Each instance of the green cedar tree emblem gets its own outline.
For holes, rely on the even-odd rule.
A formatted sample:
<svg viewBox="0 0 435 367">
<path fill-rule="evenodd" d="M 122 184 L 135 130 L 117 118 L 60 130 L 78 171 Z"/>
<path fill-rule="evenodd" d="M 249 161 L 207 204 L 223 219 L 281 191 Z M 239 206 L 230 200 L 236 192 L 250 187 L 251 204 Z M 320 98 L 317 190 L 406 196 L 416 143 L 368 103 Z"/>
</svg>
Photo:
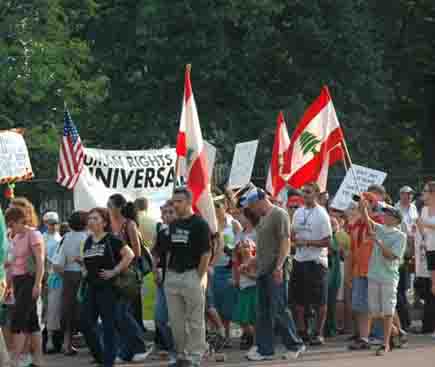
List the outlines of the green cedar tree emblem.
<svg viewBox="0 0 435 367">
<path fill-rule="evenodd" d="M 320 152 L 316 149 L 321 142 L 315 135 L 308 131 L 306 131 L 301 134 L 300 141 L 301 147 L 304 155 L 305 155 L 310 152 L 314 155 L 318 154 Z"/>
</svg>

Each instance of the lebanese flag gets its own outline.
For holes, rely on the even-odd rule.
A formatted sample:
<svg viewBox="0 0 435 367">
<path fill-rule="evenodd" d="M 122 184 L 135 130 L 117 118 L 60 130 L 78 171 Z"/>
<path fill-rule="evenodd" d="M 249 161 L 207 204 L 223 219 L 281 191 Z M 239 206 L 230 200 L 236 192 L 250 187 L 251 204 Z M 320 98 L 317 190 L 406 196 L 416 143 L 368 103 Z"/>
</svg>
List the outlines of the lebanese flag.
<svg viewBox="0 0 435 367">
<path fill-rule="evenodd" d="M 266 186 L 266 190 L 271 194 L 273 198 L 277 198 L 286 185 L 289 175 L 284 174 L 284 170 L 285 162 L 289 160 L 289 152 L 290 140 L 283 112 L 280 112 L 277 118 L 277 123 L 271 161 Z"/>
<path fill-rule="evenodd" d="M 332 100 L 327 87 L 323 87 L 320 95 L 308 109 L 307 109 L 292 136 L 289 149 L 289 157 L 283 171 L 289 174 L 288 184 L 295 188 L 300 188 L 305 184 L 311 182 L 317 182 L 321 190 L 325 192 L 326 188 L 329 167 L 338 161 L 345 160 L 344 147 L 344 136 L 338 120 Z"/>
<path fill-rule="evenodd" d="M 183 176 L 187 182 L 187 186 L 192 193 L 193 197 L 192 205 L 194 210 L 202 216 L 208 223 L 213 234 L 217 232 L 217 222 L 215 212 L 214 203 L 210 191 L 206 153 L 196 106 L 192 90 L 190 78 L 190 65 L 187 65 L 185 75 L 185 86 L 182 110 L 176 148 L 178 165 L 177 169 L 178 173 L 178 177 Z"/>
</svg>

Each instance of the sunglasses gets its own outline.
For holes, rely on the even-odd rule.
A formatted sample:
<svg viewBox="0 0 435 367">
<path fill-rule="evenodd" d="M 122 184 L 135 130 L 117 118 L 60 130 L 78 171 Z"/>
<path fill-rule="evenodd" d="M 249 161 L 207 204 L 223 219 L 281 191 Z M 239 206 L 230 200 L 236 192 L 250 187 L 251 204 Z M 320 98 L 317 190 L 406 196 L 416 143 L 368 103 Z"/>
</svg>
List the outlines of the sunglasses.
<svg viewBox="0 0 435 367">
<path fill-rule="evenodd" d="M 315 192 L 308 190 L 303 190 L 303 193 L 309 195 L 313 194 Z"/>
<path fill-rule="evenodd" d="M 292 209 L 295 210 L 299 208 L 299 206 L 289 206 L 288 209 Z"/>
</svg>

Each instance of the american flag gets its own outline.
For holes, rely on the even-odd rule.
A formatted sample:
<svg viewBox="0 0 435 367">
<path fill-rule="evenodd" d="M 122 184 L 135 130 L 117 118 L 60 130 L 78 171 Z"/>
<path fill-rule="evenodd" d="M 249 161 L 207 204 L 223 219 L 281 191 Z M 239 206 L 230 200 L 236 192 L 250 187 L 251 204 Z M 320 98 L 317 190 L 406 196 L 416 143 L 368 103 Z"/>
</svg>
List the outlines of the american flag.
<svg viewBox="0 0 435 367">
<path fill-rule="evenodd" d="M 65 110 L 63 135 L 60 147 L 58 168 L 57 183 L 69 189 L 73 189 L 79 178 L 83 168 L 84 162 L 84 151 L 79 134 L 72 120 L 68 110 Z"/>
</svg>

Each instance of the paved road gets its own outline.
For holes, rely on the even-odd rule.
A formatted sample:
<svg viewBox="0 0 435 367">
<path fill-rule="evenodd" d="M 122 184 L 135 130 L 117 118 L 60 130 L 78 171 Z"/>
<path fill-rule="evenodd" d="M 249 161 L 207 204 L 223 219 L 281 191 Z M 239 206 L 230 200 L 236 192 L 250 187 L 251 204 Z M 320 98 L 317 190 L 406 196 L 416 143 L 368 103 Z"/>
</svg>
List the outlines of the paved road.
<svg viewBox="0 0 435 367">
<path fill-rule="evenodd" d="M 213 361 L 204 362 L 204 366 L 244 367 L 255 365 L 269 367 L 282 367 L 290 365 L 298 367 L 393 367 L 401 366 L 414 367 L 435 367 L 435 341 L 428 336 L 411 336 L 409 345 L 406 349 L 396 350 L 387 356 L 383 357 L 378 357 L 374 356 L 374 351 L 360 352 L 351 352 L 346 349 L 344 340 L 343 338 L 329 341 L 326 346 L 317 348 L 310 348 L 301 358 L 296 361 L 283 361 L 279 359 L 273 361 L 253 363 L 246 360 L 243 353 L 234 348 L 226 352 L 227 358 L 225 362 L 217 363 Z M 77 357 L 47 356 L 47 367 L 88 367 L 92 366 L 89 362 L 91 358 L 87 352 L 83 349 Z M 151 356 L 149 360 L 145 362 L 145 367 L 162 367 L 168 364 L 157 356 Z M 138 364 L 125 364 L 124 367 L 138 366 Z"/>
</svg>

